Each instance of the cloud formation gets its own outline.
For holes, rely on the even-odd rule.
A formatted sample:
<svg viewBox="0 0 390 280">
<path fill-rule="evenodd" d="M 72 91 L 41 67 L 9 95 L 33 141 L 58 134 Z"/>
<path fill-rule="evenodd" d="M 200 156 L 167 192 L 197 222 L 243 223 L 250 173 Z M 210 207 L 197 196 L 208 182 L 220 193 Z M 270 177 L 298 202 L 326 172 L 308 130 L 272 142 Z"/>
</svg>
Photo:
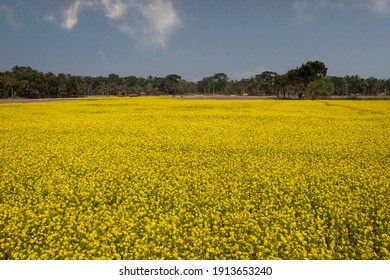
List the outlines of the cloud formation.
<svg viewBox="0 0 390 280">
<path fill-rule="evenodd" d="M 102 0 L 101 2 L 105 9 L 105 16 L 111 19 L 119 19 L 123 17 L 126 13 L 128 8 L 128 6 L 120 0 Z"/>
<path fill-rule="evenodd" d="M 181 25 L 181 21 L 173 7 L 172 2 L 168 1 L 159 0 L 155 0 L 147 5 L 141 7 L 141 13 L 147 24 L 145 30 L 145 37 L 146 43 L 150 43 L 159 45 L 163 47 L 170 36 L 174 31 L 177 27 Z"/>
<path fill-rule="evenodd" d="M 131 36 L 136 40 L 138 46 L 143 47 L 165 47 L 170 37 L 182 24 L 181 20 L 173 5 L 171 0 L 150 0 L 146 1 L 136 0 L 75 0 L 62 12 L 62 27 L 69 30 L 74 28 L 77 24 L 79 15 L 82 10 L 95 9 L 104 11 L 104 15 L 122 32 Z"/>
<path fill-rule="evenodd" d="M 368 0 L 366 4 L 368 8 L 374 12 L 382 15 L 386 15 L 390 14 L 390 0 Z"/>
<path fill-rule="evenodd" d="M 82 6 L 82 1 L 75 1 L 66 11 L 65 9 L 63 16 L 64 16 L 64 20 L 62 23 L 62 27 L 68 29 L 72 29 L 77 24 L 78 18 L 78 13 L 79 13 Z"/>
</svg>

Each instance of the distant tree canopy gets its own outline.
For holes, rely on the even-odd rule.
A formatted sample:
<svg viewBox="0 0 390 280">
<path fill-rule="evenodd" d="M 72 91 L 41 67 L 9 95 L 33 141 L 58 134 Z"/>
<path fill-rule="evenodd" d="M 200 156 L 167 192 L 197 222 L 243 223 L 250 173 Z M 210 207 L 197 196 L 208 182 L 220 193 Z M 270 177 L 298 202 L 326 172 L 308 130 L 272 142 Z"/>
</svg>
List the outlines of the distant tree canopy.
<svg viewBox="0 0 390 280">
<path fill-rule="evenodd" d="M 307 88 L 309 84 L 313 83 L 318 80 L 323 79 L 327 73 L 327 69 L 324 63 L 319 61 L 309 61 L 298 68 L 290 70 L 285 74 L 278 76 L 276 81 L 277 89 L 277 93 L 279 97 L 283 96 L 283 98 L 306 98 Z M 313 91 L 317 90 L 312 87 L 311 94 L 312 92 L 312 96 L 316 95 Z"/>
<path fill-rule="evenodd" d="M 229 80 L 228 76 L 224 73 L 216 73 L 215 75 L 208 77 L 203 78 L 202 80 L 198 82 L 198 91 L 205 94 L 211 94 L 209 93 L 216 94 L 214 93 L 224 94 L 226 93 L 225 89 Z"/>
<path fill-rule="evenodd" d="M 366 95 L 390 94 L 390 79 L 385 80 L 372 77 L 365 79 L 356 75 L 343 77 L 327 76 L 327 68 L 322 61 L 310 61 L 279 76 L 276 72 L 266 71 L 249 78 L 244 78 L 240 80 L 231 80 L 224 72 L 205 77 L 197 82 L 183 80 L 180 75 L 172 74 L 162 77 L 156 77 L 150 76 L 146 78 L 133 76 L 121 77 L 114 73 L 110 74 L 106 77 L 77 76 L 63 73 L 55 74 L 50 72 L 43 73 L 29 67 L 15 66 L 10 71 L 0 72 L 0 98 L 45 98 L 68 97 L 95 95 L 162 95 L 207 94 L 218 94 L 235 95 L 239 94 L 256 95 L 275 95 L 281 98 L 311 98 L 326 97 L 332 95 L 350 96 L 359 94 Z"/>
<path fill-rule="evenodd" d="M 322 77 L 314 80 L 309 83 L 308 84 L 305 89 L 305 94 L 308 98 L 313 99 L 317 99 L 315 98 L 320 97 L 325 98 L 330 96 L 334 91 L 334 86 L 328 77 Z"/>
</svg>

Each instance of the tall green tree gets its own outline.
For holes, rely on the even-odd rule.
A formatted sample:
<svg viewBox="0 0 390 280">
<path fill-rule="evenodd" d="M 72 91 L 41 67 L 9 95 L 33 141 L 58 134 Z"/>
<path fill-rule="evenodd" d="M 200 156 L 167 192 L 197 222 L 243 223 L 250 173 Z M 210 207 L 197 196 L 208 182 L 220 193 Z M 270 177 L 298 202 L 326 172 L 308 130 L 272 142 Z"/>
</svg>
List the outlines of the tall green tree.
<svg viewBox="0 0 390 280">
<path fill-rule="evenodd" d="M 333 84 L 328 77 L 323 77 L 314 80 L 307 85 L 305 89 L 306 96 L 311 99 L 315 99 L 319 97 L 325 98 L 329 97 L 333 94 L 334 90 L 334 86 Z"/>
<path fill-rule="evenodd" d="M 265 71 L 258 75 L 257 74 L 256 78 L 259 82 L 260 86 L 260 93 L 263 95 L 270 95 L 274 94 L 275 89 L 275 85 L 276 77 L 279 75 L 275 72 L 269 71 Z"/>
<path fill-rule="evenodd" d="M 222 93 L 224 93 L 225 88 L 229 80 L 228 76 L 224 73 L 217 73 L 212 77 L 215 90 L 215 92 Z"/>
<path fill-rule="evenodd" d="M 205 77 L 200 81 L 198 83 L 198 91 L 204 94 L 207 94 L 214 93 L 215 89 L 215 87 L 214 82 L 212 77 Z"/>
<path fill-rule="evenodd" d="M 177 75 L 178 74 L 172 74 L 168 75 L 162 80 L 161 85 L 161 91 L 164 93 L 173 95 L 182 93 L 181 85 L 181 76 Z"/>
<path fill-rule="evenodd" d="M 280 98 L 284 99 L 289 98 L 289 80 L 287 74 L 283 74 L 278 76 L 277 76 L 275 80 L 275 85 L 278 99 L 279 98 Z"/>
<path fill-rule="evenodd" d="M 366 89 L 365 94 L 370 95 L 376 95 L 380 92 L 381 82 L 381 81 L 373 77 L 369 77 L 366 81 Z"/>
<path fill-rule="evenodd" d="M 323 62 L 319 61 L 309 61 L 306 63 L 301 65 L 301 67 L 297 69 L 298 73 L 298 75 L 303 82 L 306 87 L 309 83 L 310 83 L 318 79 L 320 79 L 326 76 L 327 72 L 327 68 Z"/>
<path fill-rule="evenodd" d="M 323 62 L 319 61 L 308 61 L 307 63 L 303 64 L 295 69 L 290 69 L 286 74 L 276 77 L 275 84 L 277 88 L 279 97 L 283 96 L 283 98 L 304 98 L 306 93 L 306 89 L 310 83 L 320 80 L 326 77 L 327 72 L 327 68 Z"/>
</svg>

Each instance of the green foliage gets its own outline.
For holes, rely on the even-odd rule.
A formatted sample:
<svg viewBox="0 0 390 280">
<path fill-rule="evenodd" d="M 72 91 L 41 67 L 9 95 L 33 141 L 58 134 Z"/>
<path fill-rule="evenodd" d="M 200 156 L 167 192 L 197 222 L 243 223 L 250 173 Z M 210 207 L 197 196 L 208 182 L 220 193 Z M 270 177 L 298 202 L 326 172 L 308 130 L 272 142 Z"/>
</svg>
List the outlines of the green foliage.
<svg viewBox="0 0 390 280">
<path fill-rule="evenodd" d="M 161 89 L 162 92 L 165 92 L 169 94 L 177 94 L 181 92 L 181 76 L 175 74 L 171 74 L 166 76 L 165 79 L 162 80 L 160 89 Z"/>
<path fill-rule="evenodd" d="M 317 98 L 318 97 L 325 98 L 330 96 L 334 91 L 334 86 L 328 77 L 324 77 L 315 80 L 311 82 L 306 86 L 305 91 L 306 94 L 308 98 L 313 99 Z"/>
<path fill-rule="evenodd" d="M 278 88 L 278 96 L 285 98 L 305 98 L 308 92 L 313 98 L 315 92 L 320 89 L 313 89 L 313 87 L 319 87 L 321 83 L 315 84 L 312 85 L 310 90 L 307 89 L 310 84 L 318 80 L 320 80 L 326 77 L 327 69 L 324 63 L 319 61 L 308 61 L 307 63 L 303 64 L 298 68 L 290 70 L 285 74 L 278 77 L 276 84 Z"/>
<path fill-rule="evenodd" d="M 204 78 L 196 82 L 184 80 L 180 75 L 172 74 L 162 77 L 156 77 L 150 76 L 146 78 L 133 76 L 121 77 L 113 72 L 106 77 L 98 76 L 99 77 L 79 76 L 67 74 L 42 73 L 29 67 L 23 67 L 15 66 L 12 70 L 0 74 L 0 98 L 15 98 L 20 97 L 27 98 L 70 97 L 94 95 L 116 95 L 120 92 L 126 95 L 163 95 L 167 94 L 178 95 L 198 93 L 207 94 L 227 94 L 270 95 L 276 95 L 280 98 L 289 99 L 313 98 L 318 95 L 313 87 L 321 87 L 321 83 L 312 85 L 307 89 L 312 82 L 323 79 L 327 73 L 327 68 L 322 61 L 309 61 L 298 67 L 280 75 L 271 71 L 265 71 L 252 77 L 232 80 L 224 73 L 218 73 Z M 342 77 L 329 77 L 327 84 L 331 83 L 335 86 L 332 94 L 346 96 L 359 94 L 368 95 L 385 95 L 390 93 L 390 80 L 377 79 L 373 77 L 365 79 L 355 75 Z M 324 90 L 326 97 L 330 90 Z"/>
<path fill-rule="evenodd" d="M 214 94 L 217 93 L 221 94 L 222 93 L 226 93 L 225 90 L 227 86 L 229 78 L 228 77 L 225 73 L 217 73 L 212 76 L 203 78 L 202 80 L 198 82 L 198 88 L 199 92 L 206 93 L 210 94 L 210 93 Z"/>
</svg>

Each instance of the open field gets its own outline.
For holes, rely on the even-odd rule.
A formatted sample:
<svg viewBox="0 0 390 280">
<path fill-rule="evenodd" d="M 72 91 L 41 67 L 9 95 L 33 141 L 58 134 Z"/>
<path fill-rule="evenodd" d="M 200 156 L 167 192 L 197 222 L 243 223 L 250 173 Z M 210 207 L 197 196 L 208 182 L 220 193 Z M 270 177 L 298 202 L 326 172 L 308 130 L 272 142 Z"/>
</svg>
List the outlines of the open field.
<svg viewBox="0 0 390 280">
<path fill-rule="evenodd" d="M 177 98 L 121 98 L 95 99 L 68 101 L 0 104 L 0 259 L 390 259 L 390 101 L 378 101 L 189 100 Z"/>
</svg>

